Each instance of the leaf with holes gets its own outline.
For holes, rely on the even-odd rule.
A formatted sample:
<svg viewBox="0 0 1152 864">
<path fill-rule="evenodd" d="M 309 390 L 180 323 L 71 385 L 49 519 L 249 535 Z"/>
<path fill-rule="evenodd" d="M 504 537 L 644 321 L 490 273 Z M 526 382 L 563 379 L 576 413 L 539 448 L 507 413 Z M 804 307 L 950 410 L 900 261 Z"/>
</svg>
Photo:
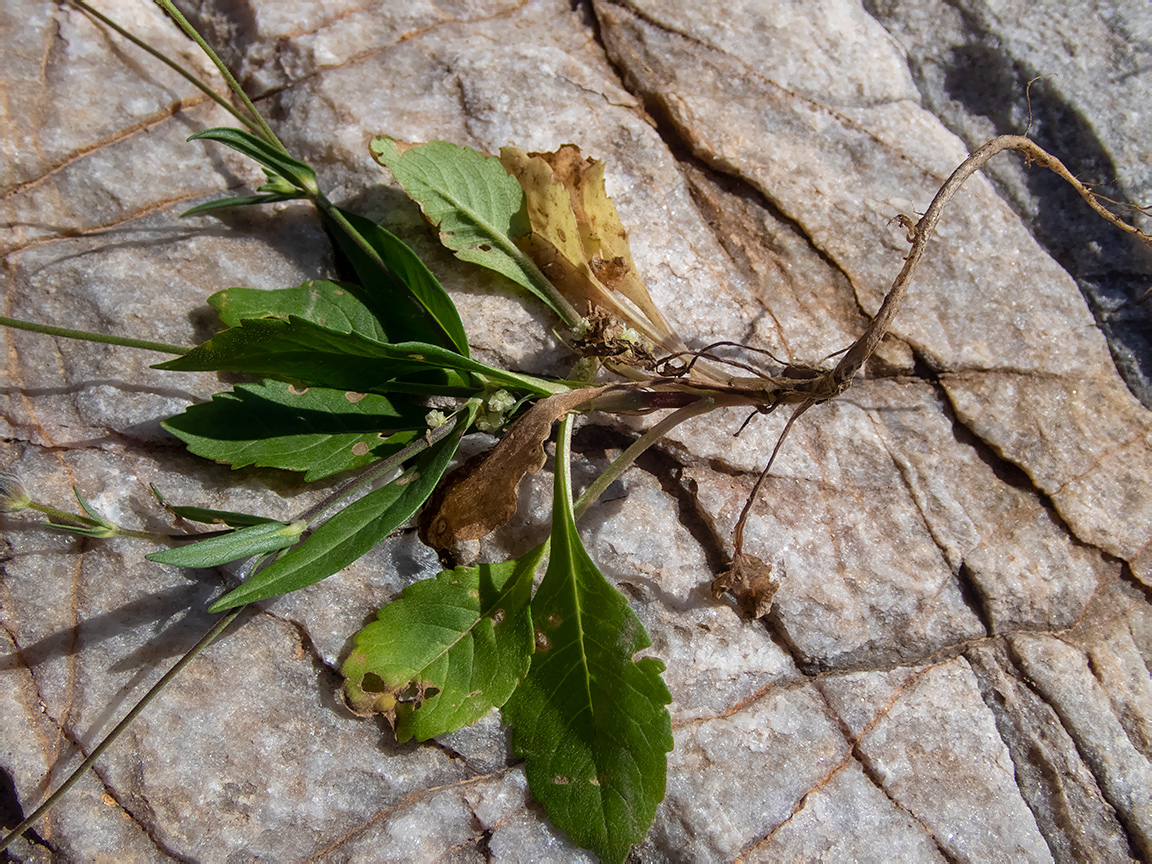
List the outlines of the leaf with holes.
<svg viewBox="0 0 1152 864">
<path fill-rule="evenodd" d="M 269 380 L 259 384 L 238 384 L 232 391 L 215 394 L 209 402 L 193 405 L 161 424 L 186 443 L 192 453 L 239 468 L 251 465 L 305 472 L 307 482 L 372 463 L 399 451 L 424 430 L 427 408 L 407 398 L 314 387 L 300 390 L 282 382 Z"/>
<path fill-rule="evenodd" d="M 529 604 L 533 576 L 546 547 L 540 546 L 518 559 L 500 563 L 457 568 L 408 586 L 400 599 L 381 609 L 376 620 L 355 635 L 355 648 L 343 666 L 345 699 L 354 712 L 362 715 L 383 713 L 393 721 L 398 741 L 423 740 L 470 725 L 506 701 L 528 670 L 534 641 Z"/>
</svg>

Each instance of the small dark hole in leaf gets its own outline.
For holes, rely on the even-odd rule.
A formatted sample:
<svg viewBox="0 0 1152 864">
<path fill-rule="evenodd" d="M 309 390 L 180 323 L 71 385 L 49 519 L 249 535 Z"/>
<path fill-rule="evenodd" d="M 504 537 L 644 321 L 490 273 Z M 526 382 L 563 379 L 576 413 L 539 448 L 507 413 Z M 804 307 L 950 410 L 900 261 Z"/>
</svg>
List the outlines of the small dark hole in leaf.
<svg viewBox="0 0 1152 864">
<path fill-rule="evenodd" d="M 476 247 L 481 251 L 486 252 L 491 251 L 492 248 L 489 244 L 483 243 Z"/>
<path fill-rule="evenodd" d="M 430 699 L 440 694 L 440 689 L 435 687 L 430 687 L 425 690 L 424 695 L 424 699 Z"/>
<path fill-rule="evenodd" d="M 360 682 L 361 689 L 366 692 L 379 693 L 386 692 L 388 688 L 384 681 L 379 676 L 374 673 L 367 673 Z"/>
<path fill-rule="evenodd" d="M 415 682 L 411 682 L 404 690 L 399 692 L 397 695 L 401 700 L 412 700 L 418 698 L 420 695 L 420 688 Z"/>
</svg>

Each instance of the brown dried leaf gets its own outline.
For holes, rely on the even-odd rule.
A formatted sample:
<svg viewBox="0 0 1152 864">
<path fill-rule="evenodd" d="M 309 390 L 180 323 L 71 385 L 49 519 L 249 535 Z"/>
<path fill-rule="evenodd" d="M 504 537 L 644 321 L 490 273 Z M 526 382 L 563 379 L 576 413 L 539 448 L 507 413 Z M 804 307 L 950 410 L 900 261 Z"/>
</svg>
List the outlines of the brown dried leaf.
<svg viewBox="0 0 1152 864">
<path fill-rule="evenodd" d="M 590 387 L 558 394 L 539 401 L 512 425 L 499 443 L 491 450 L 474 457 L 449 475 L 431 498 L 420 519 L 419 531 L 422 542 L 436 549 L 447 549 L 459 542 L 481 538 L 508 521 L 516 513 L 519 482 L 527 472 L 536 473 L 545 462 L 544 443 L 550 435 L 552 424 L 565 414 L 588 402 L 609 388 L 605 387 Z"/>
<path fill-rule="evenodd" d="M 768 614 L 771 609 L 774 597 L 780 586 L 780 580 L 777 575 L 776 568 L 755 556 L 745 553 L 738 553 L 735 558 L 731 567 L 715 578 L 711 586 L 714 597 L 718 598 L 726 592 L 730 593 L 736 599 L 742 613 L 747 618 L 756 619 Z"/>
</svg>

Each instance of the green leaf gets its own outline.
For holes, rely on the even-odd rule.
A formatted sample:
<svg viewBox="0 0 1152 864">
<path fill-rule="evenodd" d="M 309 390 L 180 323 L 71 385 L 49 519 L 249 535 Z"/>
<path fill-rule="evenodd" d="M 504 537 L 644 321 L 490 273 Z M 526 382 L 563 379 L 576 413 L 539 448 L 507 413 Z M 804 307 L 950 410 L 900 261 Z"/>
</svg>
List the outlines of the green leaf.
<svg viewBox="0 0 1152 864">
<path fill-rule="evenodd" d="M 287 321 L 292 315 L 328 329 L 344 333 L 355 333 L 377 341 L 386 342 L 388 338 L 376 315 L 357 295 L 361 288 L 350 283 L 313 280 L 293 288 L 273 290 L 233 288 L 218 292 L 208 298 L 208 303 L 219 311 L 222 321 L 229 327 L 239 326 L 243 320 L 272 317 Z"/>
<path fill-rule="evenodd" d="M 496 158 L 447 142 L 437 141 L 401 151 L 392 139 L 378 136 L 369 144 L 373 157 L 392 172 L 407 194 L 419 204 L 428 220 L 439 229 L 441 242 L 461 259 L 500 273 L 537 296 L 567 322 L 572 312 L 561 307 L 539 269 L 514 243 L 514 238 L 529 236 L 531 229 L 526 212 L 524 194 L 517 181 L 508 174 Z"/>
<path fill-rule="evenodd" d="M 234 196 L 205 202 L 181 213 L 182 218 L 218 210 L 246 206 L 258 205 L 288 200 L 293 200 L 306 197 L 297 193 L 275 193 L 269 194 L 242 196 Z"/>
<path fill-rule="evenodd" d="M 168 511 L 183 519 L 204 524 L 218 524 L 222 523 L 231 527 L 244 527 L 275 522 L 279 521 L 271 518 L 236 512 L 210 509 L 191 506 L 167 506 Z"/>
<path fill-rule="evenodd" d="M 179 547 L 149 554 L 145 556 L 150 561 L 184 567 L 197 568 L 211 567 L 288 547 L 295 544 L 306 526 L 305 521 L 288 524 L 280 522 L 269 522 L 242 528 L 224 535 L 195 542 Z"/>
<path fill-rule="evenodd" d="M 275 175 L 282 177 L 309 196 L 320 195 L 315 172 L 310 166 L 289 156 L 253 134 L 239 128 L 223 127 L 214 127 L 192 135 L 186 140 L 213 140 L 224 144 L 256 161 L 270 173 L 269 180 Z"/>
<path fill-rule="evenodd" d="M 470 725 L 507 700 L 529 668 L 534 638 L 529 604 L 533 575 L 545 551 L 543 544 L 520 558 L 500 563 L 457 568 L 408 586 L 400 598 L 379 611 L 377 619 L 355 635 L 355 648 L 343 666 L 347 702 L 357 714 L 384 713 L 393 721 L 398 741 L 423 740 Z"/>
<path fill-rule="evenodd" d="M 89 516 L 93 526 L 97 526 L 106 529 L 115 530 L 116 526 L 104 517 L 89 504 L 80 492 L 78 487 L 73 486 L 73 491 L 76 498 L 81 507 Z"/>
<path fill-rule="evenodd" d="M 364 286 L 377 302 L 380 316 L 385 323 L 397 316 L 415 319 L 406 322 L 407 329 L 401 331 L 405 340 L 433 342 L 455 350 L 465 356 L 470 355 L 466 334 L 454 303 L 436 278 L 414 251 L 394 235 L 375 222 L 340 208 L 335 209 L 371 247 L 384 265 L 384 270 L 351 238 L 343 225 L 326 215 L 325 220 L 342 250 L 348 257 Z M 418 307 L 419 316 L 406 316 L 405 312 L 414 299 Z"/>
<path fill-rule="evenodd" d="M 652 643 L 623 596 L 606 581 L 587 554 L 576 531 L 570 492 L 569 444 L 571 423 L 566 417 L 558 443 L 550 562 L 532 603 L 537 648 L 529 674 L 503 708 L 504 720 L 513 727 L 513 751 L 524 759 L 531 794 L 543 804 L 551 821 L 574 841 L 607 862 L 623 862 L 631 846 L 644 838 L 665 793 L 666 755 L 673 747 L 667 704 L 672 700 L 661 678 L 664 665 L 653 657 L 634 661 L 632 656 Z"/>
<path fill-rule="evenodd" d="M 157 364 L 153 368 L 177 371 L 224 371 L 245 372 L 275 378 L 288 378 L 332 388 L 360 391 L 388 390 L 393 379 L 416 372 L 436 369 L 480 374 L 490 381 L 520 392 L 546 395 L 571 389 L 564 385 L 491 367 L 441 347 L 417 342 L 386 344 L 356 334 L 333 331 L 292 315 L 288 321 L 271 318 L 243 320 L 240 325 L 223 331 L 185 355 Z M 469 386 L 466 379 L 455 376 L 454 385 Z"/>
<path fill-rule="evenodd" d="M 288 321 L 272 318 L 248 319 L 219 333 L 187 354 L 159 364 L 153 368 L 180 371 L 226 371 L 243 372 L 279 379 L 288 378 L 308 384 L 364 392 L 386 388 L 388 381 L 434 366 L 426 362 L 422 353 L 409 351 L 352 333 L 329 329 L 302 318 L 291 316 Z"/>
<path fill-rule="evenodd" d="M 232 391 L 215 394 L 210 402 L 194 405 L 163 423 L 164 428 L 185 442 L 191 453 L 238 468 L 250 465 L 306 472 L 305 481 L 311 481 L 368 464 L 399 451 L 425 429 L 427 408 L 407 399 L 313 387 L 302 391 L 282 382 L 268 380 L 260 384 L 238 384 Z"/>
<path fill-rule="evenodd" d="M 74 525 L 58 522 L 43 521 L 35 523 L 38 527 L 53 533 L 57 533 L 101 539 L 105 539 L 116 535 L 116 529 L 98 525 L 87 526 L 78 524 Z M 72 517 L 79 519 L 80 517 Z"/>
<path fill-rule="evenodd" d="M 209 611 L 216 612 L 297 590 L 320 581 L 354 562 L 412 516 L 430 495 L 442 476 L 464 432 L 472 422 L 476 409 L 473 403 L 452 432 L 420 456 L 398 479 L 350 504 L 323 523 L 306 540 L 214 603 Z"/>
</svg>

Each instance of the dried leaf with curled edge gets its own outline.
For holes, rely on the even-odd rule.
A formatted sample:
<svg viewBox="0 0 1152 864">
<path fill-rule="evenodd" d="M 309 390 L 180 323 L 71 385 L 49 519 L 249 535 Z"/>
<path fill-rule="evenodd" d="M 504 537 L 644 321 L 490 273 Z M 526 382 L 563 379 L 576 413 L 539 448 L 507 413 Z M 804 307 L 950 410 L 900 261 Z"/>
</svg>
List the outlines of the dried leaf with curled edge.
<svg viewBox="0 0 1152 864">
<path fill-rule="evenodd" d="M 532 232 L 527 238 L 516 239 L 517 245 L 528 254 L 556 288 L 589 318 L 598 310 L 607 312 L 671 352 L 682 350 L 682 342 L 670 329 L 639 277 L 628 246 L 626 232 L 604 186 L 604 163 L 580 157 L 579 148 L 566 144 L 554 153 L 527 153 L 514 147 L 502 147 L 499 161 L 520 184 L 525 193 Z M 628 299 L 641 314 L 619 300 L 616 293 Z"/>
<path fill-rule="evenodd" d="M 581 159 L 580 148 L 568 143 L 552 153 L 532 154 L 548 162 L 556 179 L 568 190 L 587 262 L 596 278 L 605 286 L 625 296 L 663 333 L 671 332 L 659 309 L 653 301 L 639 275 L 629 247 L 627 233 L 605 188 L 605 163 L 590 157 Z"/>
<path fill-rule="evenodd" d="M 741 552 L 736 555 L 731 567 L 716 577 L 711 586 L 713 596 L 718 598 L 727 591 L 737 600 L 742 614 L 749 619 L 757 619 L 769 613 L 775 596 L 780 586 L 780 580 L 773 565 L 767 564 L 756 556 Z"/>
<path fill-rule="evenodd" d="M 470 460 L 447 477 L 430 500 L 420 519 L 419 532 L 422 542 L 436 549 L 447 549 L 459 542 L 482 538 L 512 518 L 516 511 L 519 482 L 527 472 L 535 473 L 543 466 L 545 459 L 543 444 L 549 437 L 553 423 L 565 414 L 590 401 L 610 387 L 583 388 L 558 394 L 539 401 L 513 424 L 495 448 Z"/>
</svg>

